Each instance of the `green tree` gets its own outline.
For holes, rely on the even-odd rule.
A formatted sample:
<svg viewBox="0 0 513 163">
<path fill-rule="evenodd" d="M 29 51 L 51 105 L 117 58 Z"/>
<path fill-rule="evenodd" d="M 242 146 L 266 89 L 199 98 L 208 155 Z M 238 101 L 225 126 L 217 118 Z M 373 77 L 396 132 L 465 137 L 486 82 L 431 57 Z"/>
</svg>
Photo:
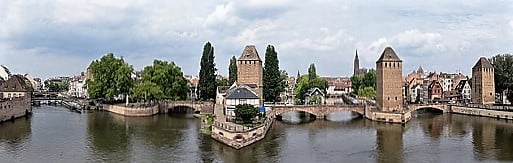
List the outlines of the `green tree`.
<svg viewBox="0 0 513 163">
<path fill-rule="evenodd" d="M 214 48 L 209 41 L 204 46 L 203 52 L 200 63 L 199 81 L 198 86 L 199 95 L 200 99 L 204 100 L 215 99 L 216 93 L 216 88 L 217 88 L 215 80 L 216 80 L 216 73 L 215 75 L 216 70 L 214 60 Z"/>
<path fill-rule="evenodd" d="M 216 81 L 216 85 L 219 86 L 230 86 L 229 79 L 223 78 L 217 78 Z"/>
<path fill-rule="evenodd" d="M 317 78 L 316 70 L 315 65 L 313 62 L 312 65 L 311 63 L 308 69 L 308 72 L 309 80 L 315 80 L 313 79 Z"/>
<path fill-rule="evenodd" d="M 237 79 L 237 61 L 235 56 L 232 56 L 231 60 L 230 58 L 229 71 L 229 79 L 228 81 L 229 85 L 233 84 Z"/>
<path fill-rule="evenodd" d="M 316 74 L 315 70 L 315 66 L 311 66 L 314 64 L 312 64 L 309 69 L 309 70 L 309 74 L 300 76 L 298 80 L 299 82 L 296 83 L 295 93 L 296 99 L 300 99 L 299 103 L 303 103 L 304 99 L 304 95 L 310 88 L 314 88 L 316 87 L 323 91 L 325 93 L 326 90 L 328 86 L 328 82 L 325 80 L 317 76 L 311 80 L 312 76 L 314 76 L 310 74 Z M 310 71 L 310 70 L 314 70 L 312 71 Z M 314 67 L 313 69 L 311 68 Z"/>
<path fill-rule="evenodd" d="M 257 108 L 252 105 L 248 104 L 241 104 L 237 105 L 234 111 L 237 119 L 244 121 L 242 122 L 245 123 L 251 123 L 253 118 L 259 113 L 258 108 Z"/>
<path fill-rule="evenodd" d="M 142 99 L 146 102 L 148 102 L 152 100 L 159 100 L 163 98 L 164 96 L 164 94 L 161 88 L 156 84 L 150 81 L 142 81 L 142 82 L 138 84 L 133 88 L 132 93 L 134 98 L 138 99 Z"/>
<path fill-rule="evenodd" d="M 370 69 L 366 74 L 362 75 L 353 76 L 350 78 L 352 83 L 352 89 L 354 94 L 358 95 L 360 91 L 361 90 L 365 89 L 367 87 L 372 87 L 375 91 L 376 87 L 376 72 L 374 69 Z"/>
<path fill-rule="evenodd" d="M 264 100 L 267 101 L 272 102 L 276 102 L 278 99 L 280 92 L 283 92 L 285 88 L 283 84 L 283 79 L 281 73 L 279 69 L 279 61 L 277 55 L 277 53 L 273 45 L 268 45 L 266 49 L 265 58 L 264 68 L 263 71 L 263 92 Z"/>
<path fill-rule="evenodd" d="M 372 87 L 364 87 L 363 89 L 359 89 L 358 92 L 358 96 L 360 97 L 375 98 L 376 96 L 376 92 L 374 88 Z"/>
<path fill-rule="evenodd" d="M 133 70 L 132 66 L 128 65 L 123 58 L 116 58 L 113 53 L 108 53 L 98 60 L 93 61 L 90 66 L 91 71 L 92 75 L 92 79 L 88 79 L 87 83 L 89 96 L 92 98 L 106 98 L 107 100 L 111 100 L 115 97 L 119 95 L 128 95 L 129 91 L 133 86 L 133 80 L 131 77 Z"/>
<path fill-rule="evenodd" d="M 500 54 L 493 56 L 490 60 L 494 67 L 494 71 L 495 91 L 497 93 L 501 93 L 506 90 L 508 90 L 507 94 L 507 98 L 509 101 L 513 101 L 513 55 L 509 54 Z"/>
<path fill-rule="evenodd" d="M 149 83 L 155 84 L 158 88 L 162 90 L 162 97 L 159 98 L 174 100 L 183 100 L 187 99 L 187 95 L 190 90 L 188 81 L 184 77 L 180 67 L 176 66 L 174 62 L 170 62 L 158 60 L 154 60 L 153 65 L 145 67 L 142 74 L 142 83 L 146 83 L 144 88 L 154 88 L 150 87 Z M 152 97 L 160 97 L 158 96 L 149 96 Z"/>
</svg>

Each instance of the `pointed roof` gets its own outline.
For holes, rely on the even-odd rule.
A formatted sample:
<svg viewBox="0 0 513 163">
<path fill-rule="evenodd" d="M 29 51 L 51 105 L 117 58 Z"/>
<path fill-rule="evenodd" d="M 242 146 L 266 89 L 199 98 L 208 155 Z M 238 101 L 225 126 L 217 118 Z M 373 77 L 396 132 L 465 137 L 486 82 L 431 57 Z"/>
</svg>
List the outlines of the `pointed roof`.
<svg viewBox="0 0 513 163">
<path fill-rule="evenodd" d="M 357 49 L 356 50 L 355 55 L 356 53 L 355 57 L 355 60 L 359 60 Z"/>
<path fill-rule="evenodd" d="M 480 57 L 480 58 L 474 66 L 473 69 L 476 68 L 492 68 L 492 69 L 494 68 L 492 64 L 489 61 L 489 60 L 484 57 Z"/>
<path fill-rule="evenodd" d="M 424 71 L 422 67 L 420 66 L 419 66 L 416 72 L 419 74 L 424 74 Z"/>
<path fill-rule="evenodd" d="M 379 62 L 388 61 L 395 61 L 402 62 L 402 61 L 397 55 L 394 50 L 390 47 L 386 47 L 381 55 L 378 60 L 377 63 Z"/>
<path fill-rule="evenodd" d="M 261 61 L 261 60 L 257 51 L 255 45 L 247 45 L 244 49 L 242 53 L 238 59 L 236 60 L 256 60 Z"/>
<path fill-rule="evenodd" d="M 252 91 L 246 88 L 242 87 L 238 87 L 233 90 L 229 91 L 227 94 L 226 99 L 259 99 L 257 95 Z"/>
</svg>

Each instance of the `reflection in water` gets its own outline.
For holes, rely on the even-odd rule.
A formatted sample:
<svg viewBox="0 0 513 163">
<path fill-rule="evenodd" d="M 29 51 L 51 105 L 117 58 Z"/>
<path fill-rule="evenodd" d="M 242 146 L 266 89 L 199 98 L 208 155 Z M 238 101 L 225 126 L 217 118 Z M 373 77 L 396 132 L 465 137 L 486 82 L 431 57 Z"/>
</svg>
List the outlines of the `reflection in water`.
<svg viewBox="0 0 513 163">
<path fill-rule="evenodd" d="M 151 117 L 125 117 L 106 112 L 94 112 L 86 114 L 73 113 L 64 108 L 43 106 L 35 110 L 32 117 L 0 124 L 0 161 L 5 162 L 243 162 L 415 162 L 440 162 L 513 161 L 513 122 L 489 118 L 450 114 L 416 113 L 414 119 L 405 125 L 398 125 L 375 122 L 362 118 L 357 118 L 348 112 L 333 113 L 325 120 L 313 120 L 313 117 L 300 115 L 306 113 L 292 112 L 284 117 L 285 121 L 276 121 L 264 140 L 239 150 L 234 149 L 211 139 L 209 135 L 199 134 L 200 121 L 187 115 L 159 115 Z M 308 123 L 302 123 L 302 119 L 307 119 Z M 298 122 L 292 124 L 286 120 Z"/>
<path fill-rule="evenodd" d="M 295 124 L 307 123 L 315 120 L 316 119 L 315 115 L 306 112 L 300 111 L 289 111 L 291 112 L 286 112 L 282 114 L 279 118 L 280 119 L 284 122 L 288 123 Z"/>
</svg>

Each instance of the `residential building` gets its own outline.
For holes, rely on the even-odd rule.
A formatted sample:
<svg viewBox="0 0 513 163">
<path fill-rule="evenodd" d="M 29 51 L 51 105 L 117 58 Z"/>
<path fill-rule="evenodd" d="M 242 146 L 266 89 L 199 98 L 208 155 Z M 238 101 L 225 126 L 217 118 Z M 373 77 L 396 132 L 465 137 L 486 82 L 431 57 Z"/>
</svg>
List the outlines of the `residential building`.
<svg viewBox="0 0 513 163">
<path fill-rule="evenodd" d="M 310 88 L 304 95 L 305 100 L 305 104 L 325 104 L 325 93 L 321 90 L 319 88 L 315 87 L 316 88 Z"/>
<path fill-rule="evenodd" d="M 19 117 L 28 115 L 32 112 L 31 101 L 31 96 L 29 90 L 27 90 L 25 82 L 25 78 L 21 75 L 12 75 L 6 80 L 0 80 L 0 122 L 8 120 L 12 120 Z"/>
<path fill-rule="evenodd" d="M 10 77 L 12 75 L 9 69 L 4 65 L 0 65 L 0 80 L 2 80 L 7 81 Z"/>
<path fill-rule="evenodd" d="M 235 110 L 237 105 L 244 104 L 249 104 L 255 106 L 253 107 L 257 107 L 261 106 L 260 103 L 260 99 L 255 92 L 251 91 L 251 88 L 248 87 L 244 85 L 238 85 L 238 86 L 234 84 L 234 85 L 225 92 L 225 111 L 224 109 L 225 115 L 229 118 L 234 118 L 235 116 Z"/>
<path fill-rule="evenodd" d="M 441 83 L 437 80 L 433 80 L 429 86 L 429 90 L 428 93 L 430 102 L 434 102 L 442 100 L 443 94 L 443 89 Z"/>
<path fill-rule="evenodd" d="M 68 92 L 67 93 L 70 97 L 83 98 L 88 98 L 87 88 L 86 81 L 86 77 L 83 72 L 81 75 L 72 77 L 68 82 L 69 84 Z"/>
<path fill-rule="evenodd" d="M 472 85 L 471 102 L 478 104 L 495 104 L 495 93 L 494 72 L 494 68 L 492 64 L 485 57 L 481 57 L 477 62 L 472 69 Z"/>
<path fill-rule="evenodd" d="M 469 103 L 471 99 L 471 87 L 468 81 L 469 80 L 459 80 L 461 81 L 457 84 L 455 89 L 458 93 L 460 97 L 456 102 L 461 103 Z"/>
</svg>

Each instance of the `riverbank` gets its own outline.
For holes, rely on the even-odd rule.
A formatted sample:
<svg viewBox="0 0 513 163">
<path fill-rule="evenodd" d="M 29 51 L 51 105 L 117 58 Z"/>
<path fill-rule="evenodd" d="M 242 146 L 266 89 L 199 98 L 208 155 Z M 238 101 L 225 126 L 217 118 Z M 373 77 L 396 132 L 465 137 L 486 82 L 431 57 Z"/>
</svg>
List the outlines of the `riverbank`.
<svg viewBox="0 0 513 163">
<path fill-rule="evenodd" d="M 453 105 L 455 106 L 451 106 L 450 112 L 452 113 L 459 114 L 475 116 L 480 116 L 487 117 L 496 118 L 500 119 L 513 120 L 513 112 L 509 111 L 493 110 L 479 108 L 473 107 L 459 106 Z"/>
</svg>

